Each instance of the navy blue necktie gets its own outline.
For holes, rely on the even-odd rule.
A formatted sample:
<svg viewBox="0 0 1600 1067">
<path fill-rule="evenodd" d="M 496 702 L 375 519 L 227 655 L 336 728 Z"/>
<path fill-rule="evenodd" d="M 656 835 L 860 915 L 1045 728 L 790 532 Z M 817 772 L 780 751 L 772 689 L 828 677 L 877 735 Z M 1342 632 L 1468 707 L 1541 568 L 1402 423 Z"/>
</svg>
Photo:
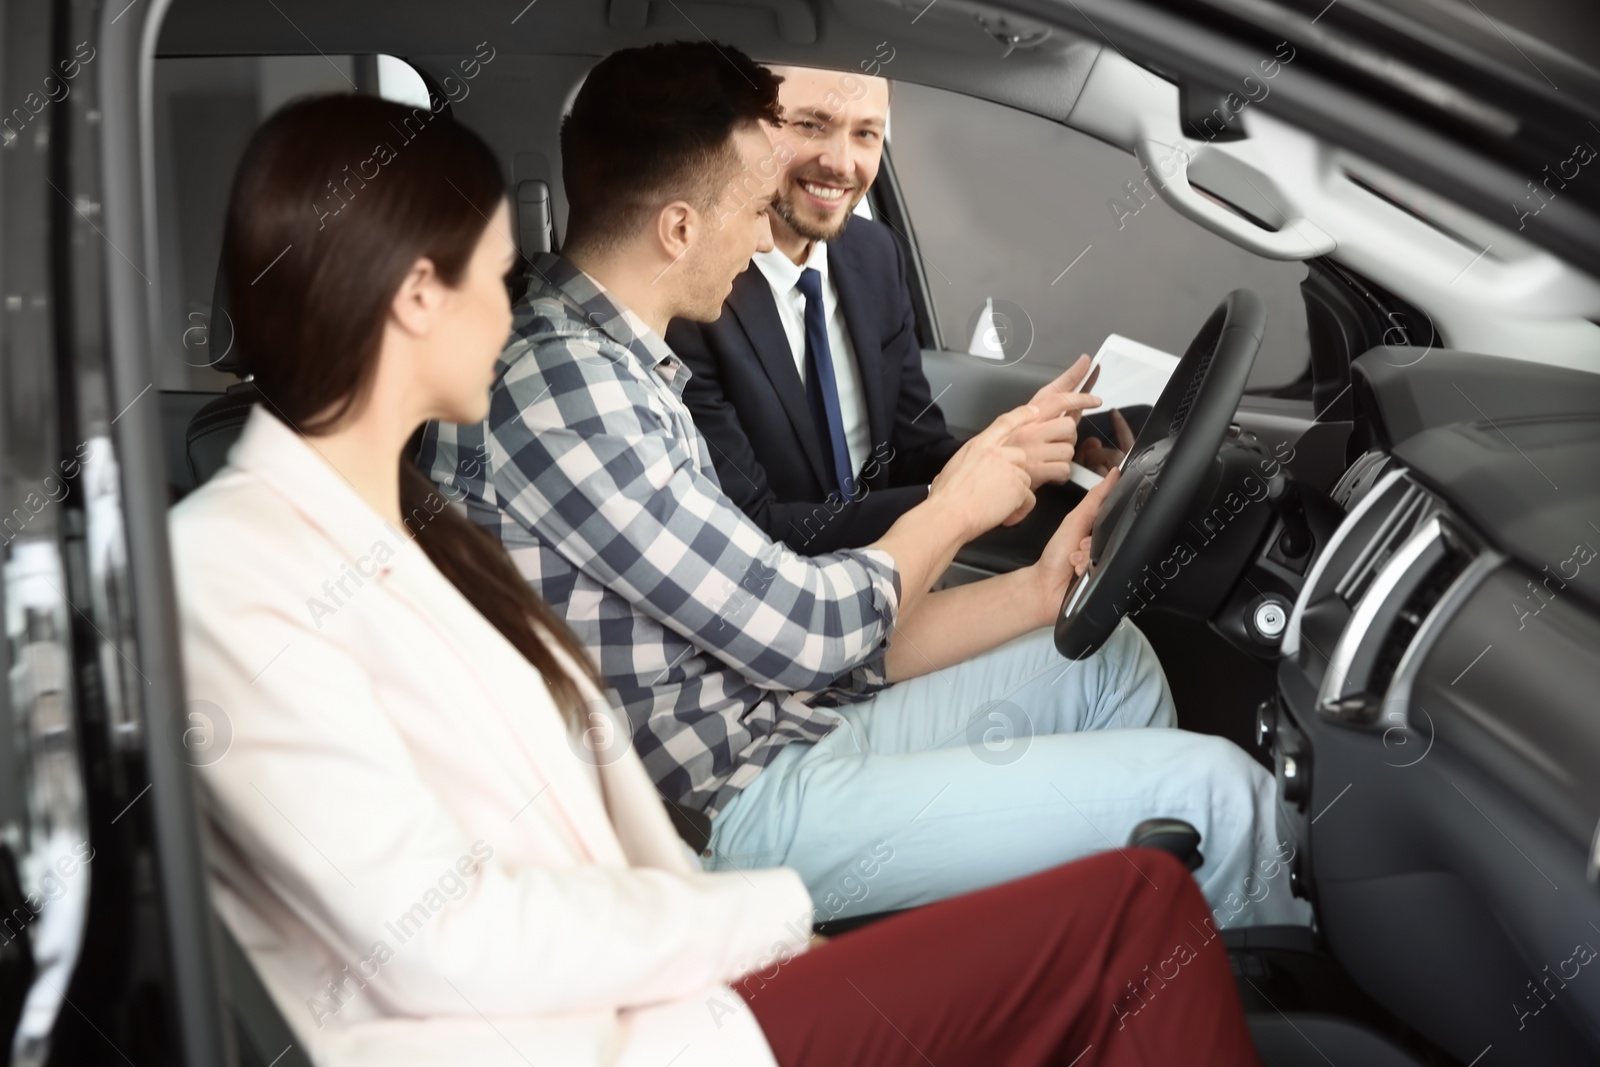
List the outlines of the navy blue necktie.
<svg viewBox="0 0 1600 1067">
<path fill-rule="evenodd" d="M 828 338 L 820 272 L 813 268 L 806 268 L 801 274 L 796 287 L 805 298 L 806 384 L 808 402 L 821 440 L 830 453 L 838 491 L 844 499 L 852 499 L 856 489 L 844 431 L 837 385 Z"/>
</svg>

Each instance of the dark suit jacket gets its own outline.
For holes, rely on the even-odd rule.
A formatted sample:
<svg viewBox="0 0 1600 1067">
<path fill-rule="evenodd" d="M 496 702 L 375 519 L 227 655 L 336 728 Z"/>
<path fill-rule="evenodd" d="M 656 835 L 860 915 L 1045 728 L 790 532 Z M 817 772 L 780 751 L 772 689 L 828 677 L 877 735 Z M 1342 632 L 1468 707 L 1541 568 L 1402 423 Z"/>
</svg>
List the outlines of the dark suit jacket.
<svg viewBox="0 0 1600 1067">
<path fill-rule="evenodd" d="M 901 514 L 927 498 L 927 485 L 961 444 L 950 434 L 923 372 L 903 253 L 890 228 L 859 216 L 851 220 L 840 239 L 828 245 L 829 269 L 860 370 L 873 450 L 858 473 L 863 490 L 854 501 L 828 500 L 822 486 L 834 482 L 807 401 L 806 392 L 766 278 L 753 264 L 736 279 L 720 318 L 709 325 L 674 319 L 665 336 L 669 345 L 693 372 L 683 395 L 697 426 L 710 443 L 722 488 L 769 535 L 808 555 L 867 545 L 880 537 Z"/>
</svg>

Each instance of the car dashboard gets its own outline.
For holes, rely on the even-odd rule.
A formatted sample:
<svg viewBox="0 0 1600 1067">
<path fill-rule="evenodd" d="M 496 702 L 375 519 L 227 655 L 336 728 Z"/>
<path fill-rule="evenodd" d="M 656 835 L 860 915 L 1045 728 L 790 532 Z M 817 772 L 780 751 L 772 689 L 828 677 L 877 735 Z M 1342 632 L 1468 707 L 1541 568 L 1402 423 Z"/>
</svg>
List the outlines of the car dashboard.
<svg viewBox="0 0 1600 1067">
<path fill-rule="evenodd" d="M 1600 376 L 1459 353 L 1431 353 L 1436 365 L 1393 374 L 1382 349 L 1357 360 L 1358 406 L 1371 441 L 1330 491 L 1345 517 L 1317 554 L 1292 608 L 1278 668 L 1279 694 L 1258 711 L 1257 740 L 1271 753 L 1280 796 L 1280 831 L 1297 847 L 1293 886 L 1314 901 L 1330 949 L 1371 994 L 1463 1063 L 1594 1063 L 1600 1055 L 1600 972 L 1588 965 L 1600 940 L 1600 527 Z"/>
</svg>

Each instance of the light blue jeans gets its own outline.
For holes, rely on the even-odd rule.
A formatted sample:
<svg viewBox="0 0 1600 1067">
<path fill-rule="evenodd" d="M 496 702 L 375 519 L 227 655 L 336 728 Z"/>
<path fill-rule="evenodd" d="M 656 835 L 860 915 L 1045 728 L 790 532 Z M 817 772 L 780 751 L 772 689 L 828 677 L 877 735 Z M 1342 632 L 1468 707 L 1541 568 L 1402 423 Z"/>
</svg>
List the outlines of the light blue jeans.
<svg viewBox="0 0 1600 1067">
<path fill-rule="evenodd" d="M 1288 868 L 1293 849 L 1276 834 L 1276 783 L 1260 765 L 1226 739 L 1176 730 L 1174 705 L 1158 660 L 1142 633 L 1125 618 L 1097 654 L 1077 662 L 1060 657 L 1048 629 L 1034 632 L 952 668 L 893 685 L 869 700 L 841 709 L 846 722 L 816 744 L 793 743 L 714 819 L 708 869 L 791 866 L 804 877 L 822 919 L 915 906 L 1005 881 L 1124 844 L 1135 824 L 1154 816 L 1183 818 L 1201 831 L 1204 864 L 1195 874 L 1219 926 L 1310 922 L 1310 907 L 1290 894 Z"/>
</svg>

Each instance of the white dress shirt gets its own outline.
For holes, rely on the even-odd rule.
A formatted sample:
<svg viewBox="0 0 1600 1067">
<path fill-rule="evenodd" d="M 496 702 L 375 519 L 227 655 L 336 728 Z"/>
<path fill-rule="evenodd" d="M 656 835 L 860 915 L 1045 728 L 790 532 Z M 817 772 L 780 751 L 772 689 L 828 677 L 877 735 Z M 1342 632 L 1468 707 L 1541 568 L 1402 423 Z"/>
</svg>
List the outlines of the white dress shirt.
<svg viewBox="0 0 1600 1067">
<path fill-rule="evenodd" d="M 224 750 L 197 771 L 213 901 L 317 1067 L 523 1067 L 532 1062 L 578 1067 L 772 1067 L 772 1056 L 751 1013 L 724 983 L 806 946 L 812 902 L 797 874 L 781 869 L 706 874 L 693 869 L 634 750 L 596 753 L 564 726 L 537 671 L 438 571 L 405 529 L 390 527 L 299 434 L 257 407 L 223 470 L 171 512 L 189 711 L 210 717 Z"/>
<path fill-rule="evenodd" d="M 778 249 L 755 254 L 753 261 L 769 283 L 802 382 L 807 380 L 804 318 L 806 299 L 796 286 L 803 270 L 808 267 L 819 270 L 829 346 L 834 368 L 844 436 L 849 454 L 849 467 L 857 476 L 872 451 L 869 423 L 862 386 L 862 378 L 828 266 L 826 242 L 816 241 L 805 264 L 797 265 Z M 819 427 L 819 436 L 826 440 L 825 432 Z"/>
</svg>

